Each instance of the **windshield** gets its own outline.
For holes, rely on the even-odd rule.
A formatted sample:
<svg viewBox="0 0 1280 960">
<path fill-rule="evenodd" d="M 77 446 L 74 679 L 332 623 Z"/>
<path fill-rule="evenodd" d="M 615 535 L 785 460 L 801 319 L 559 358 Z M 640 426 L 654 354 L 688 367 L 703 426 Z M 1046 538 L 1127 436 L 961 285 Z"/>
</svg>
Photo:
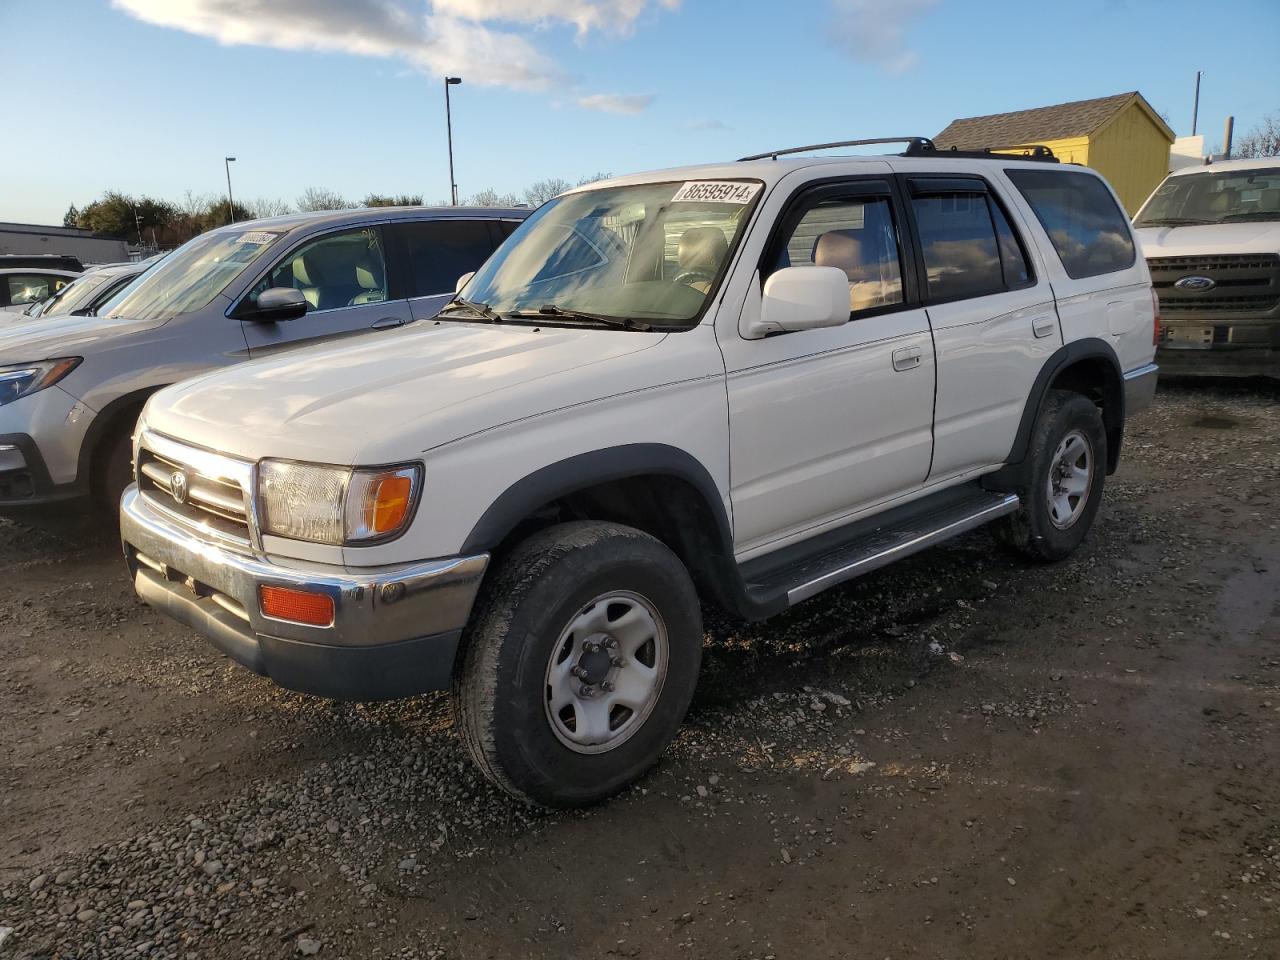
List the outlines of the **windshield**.
<svg viewBox="0 0 1280 960">
<path fill-rule="evenodd" d="M 70 313 L 89 305 L 97 291 L 108 281 L 110 277 L 91 272 L 75 280 L 37 308 L 28 311 L 31 316 L 56 316 Z"/>
<path fill-rule="evenodd" d="M 1135 220 L 1135 226 L 1169 226 L 1239 222 L 1251 220 L 1280 220 L 1280 167 L 1245 170 L 1223 170 L 1168 177 L 1153 195 Z"/>
<path fill-rule="evenodd" d="M 172 253 L 105 305 L 100 312 L 105 317 L 125 317 L 141 320 L 164 320 L 205 307 L 248 266 L 256 261 L 283 234 L 279 231 L 241 230 L 234 231 L 220 230 L 199 236 Z"/>
<path fill-rule="evenodd" d="M 720 280 L 763 186 L 756 180 L 671 182 L 604 188 L 565 195 L 542 206 L 489 259 L 462 292 L 467 301 L 487 307 L 492 319 L 539 312 L 569 322 L 597 317 L 638 320 L 651 327 L 687 327 L 699 316 Z M 442 316 L 464 318 L 465 312 L 457 305 Z"/>
</svg>

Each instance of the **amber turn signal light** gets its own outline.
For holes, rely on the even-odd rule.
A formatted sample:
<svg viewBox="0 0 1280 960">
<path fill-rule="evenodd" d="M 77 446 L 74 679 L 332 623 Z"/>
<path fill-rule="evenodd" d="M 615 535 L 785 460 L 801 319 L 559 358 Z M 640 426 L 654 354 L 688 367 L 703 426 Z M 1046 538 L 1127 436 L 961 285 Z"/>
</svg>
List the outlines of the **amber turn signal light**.
<svg viewBox="0 0 1280 960">
<path fill-rule="evenodd" d="M 405 520 L 412 502 L 413 476 L 402 472 L 376 478 L 367 490 L 364 505 L 364 526 L 372 535 L 380 535 L 396 531 L 401 527 Z"/>
<path fill-rule="evenodd" d="M 333 599 L 329 595 L 280 586 L 260 585 L 259 590 L 261 612 L 264 616 L 317 627 L 327 627 L 333 624 L 335 611 Z"/>
</svg>

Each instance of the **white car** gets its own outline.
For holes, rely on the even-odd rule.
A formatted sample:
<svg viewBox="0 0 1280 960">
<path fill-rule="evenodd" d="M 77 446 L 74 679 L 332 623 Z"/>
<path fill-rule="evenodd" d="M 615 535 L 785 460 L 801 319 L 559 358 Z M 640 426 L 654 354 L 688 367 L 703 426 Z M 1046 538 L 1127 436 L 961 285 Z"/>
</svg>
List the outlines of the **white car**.
<svg viewBox="0 0 1280 960">
<path fill-rule="evenodd" d="M 1168 175 L 1135 217 L 1135 226 L 1159 296 L 1162 334 L 1157 357 L 1166 373 L 1223 376 L 1267 376 L 1280 379 L 1280 157 L 1217 162 L 1207 166 L 1186 168 Z"/>
<path fill-rule="evenodd" d="M 610 796 L 653 764 L 680 724 L 697 682 L 703 635 L 700 600 L 762 619 L 870 570 L 990 521 L 1008 543 L 1044 561 L 1068 556 L 1086 536 L 1119 458 L 1126 416 L 1148 404 L 1155 389 L 1153 298 L 1147 269 L 1116 196 L 1094 171 L 1038 160 L 936 151 L 920 139 L 900 155 L 870 158 L 792 157 L 785 151 L 739 162 L 631 175 L 571 191 L 541 207 L 496 252 L 437 319 L 342 347 L 312 349 L 199 377 L 159 392 L 146 404 L 135 440 L 136 482 L 123 496 L 120 528 L 138 595 L 201 633 L 237 661 L 291 689 L 337 698 L 381 699 L 454 686 L 459 728 L 480 768 L 509 792 L 549 805 L 576 805 Z"/>
<path fill-rule="evenodd" d="M 45 301 L 56 294 L 82 274 L 68 270 L 43 267 L 13 267 L 0 269 L 0 310 L 12 313 L 21 313 L 31 305 Z"/>
</svg>

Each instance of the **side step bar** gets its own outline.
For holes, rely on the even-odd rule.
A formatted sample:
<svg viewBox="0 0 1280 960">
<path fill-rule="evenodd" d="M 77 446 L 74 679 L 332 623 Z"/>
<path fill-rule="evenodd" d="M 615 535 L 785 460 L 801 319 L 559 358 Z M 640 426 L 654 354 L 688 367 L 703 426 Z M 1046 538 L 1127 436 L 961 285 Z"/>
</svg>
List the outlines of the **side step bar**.
<svg viewBox="0 0 1280 960">
<path fill-rule="evenodd" d="M 956 491 L 936 504 L 922 503 L 920 508 L 883 523 L 842 543 L 750 583 L 748 589 L 757 596 L 785 593 L 787 605 L 795 605 L 831 587 L 863 575 L 1016 511 L 1020 502 L 1017 494 L 995 493 L 971 488 L 962 492 Z"/>
</svg>

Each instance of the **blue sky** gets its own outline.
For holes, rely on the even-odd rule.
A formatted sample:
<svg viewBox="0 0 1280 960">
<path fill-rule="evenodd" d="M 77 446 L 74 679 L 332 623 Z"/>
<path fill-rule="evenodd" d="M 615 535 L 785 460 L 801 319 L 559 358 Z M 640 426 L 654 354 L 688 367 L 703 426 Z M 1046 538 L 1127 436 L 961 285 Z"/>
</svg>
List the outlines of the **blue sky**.
<svg viewBox="0 0 1280 960">
<path fill-rule="evenodd" d="M 0 150 L 0 220 L 59 223 L 69 203 L 84 204 L 108 188 L 164 198 L 225 192 L 222 156 L 232 154 L 236 198 L 296 198 L 308 185 L 325 187 L 357 199 L 372 191 L 423 193 L 429 202 L 449 196 L 441 73 L 460 72 L 465 84 L 454 88 L 455 159 L 461 195 L 487 188 L 518 192 L 534 180 L 720 160 L 779 146 L 864 136 L 936 133 L 954 117 L 1006 111 L 1139 89 L 1180 135 L 1190 132 L 1194 71 L 1204 69 L 1199 130 L 1217 143 L 1227 114 L 1235 114 L 1237 135 L 1280 107 L 1280 3 L 1083 0 L 1051 3 L 960 0 L 821 0 L 706 2 L 692 0 L 140 0 L 1 0 L 0 34 L 7 38 L 4 68 L 13 124 L 28 108 L 49 118 Z"/>
</svg>

